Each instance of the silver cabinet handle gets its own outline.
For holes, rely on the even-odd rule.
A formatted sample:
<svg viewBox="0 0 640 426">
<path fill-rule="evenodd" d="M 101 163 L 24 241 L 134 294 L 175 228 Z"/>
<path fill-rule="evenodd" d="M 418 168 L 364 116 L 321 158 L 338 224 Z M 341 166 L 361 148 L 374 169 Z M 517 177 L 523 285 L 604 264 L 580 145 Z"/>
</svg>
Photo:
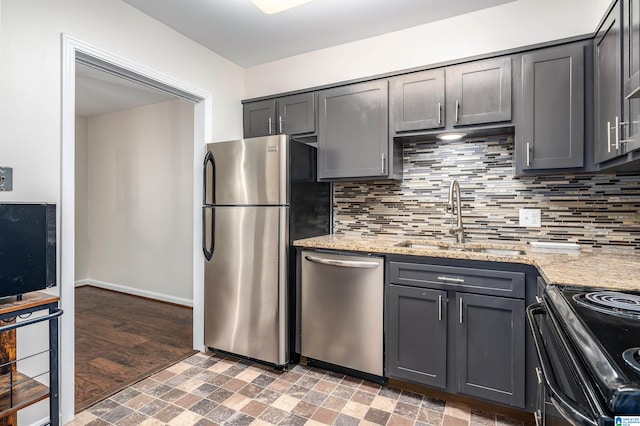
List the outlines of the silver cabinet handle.
<svg viewBox="0 0 640 426">
<path fill-rule="evenodd" d="M 615 126 L 616 150 L 620 149 L 619 148 L 619 143 L 620 139 L 619 134 L 620 127 L 619 122 L 619 118 L 617 115 L 615 118 Z"/>
<path fill-rule="evenodd" d="M 268 119 L 268 134 L 271 135 L 272 133 L 272 119 L 270 116 Z"/>
<path fill-rule="evenodd" d="M 458 123 L 459 119 L 459 100 L 456 99 L 455 108 L 455 122 Z"/>
<path fill-rule="evenodd" d="M 386 161 L 385 154 L 383 153 L 381 153 L 381 170 L 382 174 L 384 174 L 386 169 Z"/>
<path fill-rule="evenodd" d="M 341 260 L 320 258 L 312 256 L 305 256 L 305 259 L 311 262 L 326 265 L 342 267 L 354 268 L 373 269 L 378 267 L 380 265 L 376 262 L 356 261 L 347 261 Z"/>
<path fill-rule="evenodd" d="M 457 278 L 453 278 L 442 276 L 438 276 L 437 279 L 441 281 L 450 282 L 460 283 L 464 283 L 464 279 Z"/>
<path fill-rule="evenodd" d="M 438 108 L 437 115 L 437 122 L 438 124 L 442 124 L 441 111 L 441 104 L 439 101 L 437 104 L 437 110 Z"/>
<path fill-rule="evenodd" d="M 528 141 L 526 144 L 526 166 L 529 167 L 530 165 L 530 144 Z"/>
<path fill-rule="evenodd" d="M 459 323 L 462 324 L 463 322 L 463 300 L 464 299 L 460 298 L 459 311 Z"/>
<path fill-rule="evenodd" d="M 439 295 L 438 298 L 438 320 L 441 321 L 442 321 L 442 295 Z"/>
<path fill-rule="evenodd" d="M 612 152 L 611 151 L 611 124 L 609 120 L 607 123 L 607 139 L 608 153 Z"/>
<path fill-rule="evenodd" d="M 283 120 L 282 116 L 279 116 L 279 133 L 283 134 L 284 133 L 284 129 Z"/>
<path fill-rule="evenodd" d="M 619 124 L 620 127 L 624 127 L 628 129 L 627 132 L 627 137 L 631 131 L 632 130 L 628 127 L 630 123 L 628 122 L 623 121 L 619 122 Z M 619 139 L 619 144 L 624 144 L 628 143 L 633 142 L 633 139 L 621 139 L 620 141 Z"/>
<path fill-rule="evenodd" d="M 534 412 L 534 417 L 536 426 L 542 426 L 542 421 L 541 417 L 542 417 L 540 410 L 538 410 Z"/>
</svg>

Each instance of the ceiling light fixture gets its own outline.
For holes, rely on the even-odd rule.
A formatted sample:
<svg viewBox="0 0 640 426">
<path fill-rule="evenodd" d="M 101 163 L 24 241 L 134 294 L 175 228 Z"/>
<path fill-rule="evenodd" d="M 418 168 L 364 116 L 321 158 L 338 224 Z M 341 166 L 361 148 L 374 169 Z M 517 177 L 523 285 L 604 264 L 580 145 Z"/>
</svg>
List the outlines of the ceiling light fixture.
<svg viewBox="0 0 640 426">
<path fill-rule="evenodd" d="M 253 3 L 262 11 L 266 14 L 275 14 L 301 5 L 309 2 L 312 0 L 252 0 Z"/>
<path fill-rule="evenodd" d="M 445 133 L 439 134 L 436 136 L 439 140 L 448 141 L 452 141 L 461 139 L 465 137 L 467 133 L 457 132 L 448 132 L 450 133 Z"/>
</svg>

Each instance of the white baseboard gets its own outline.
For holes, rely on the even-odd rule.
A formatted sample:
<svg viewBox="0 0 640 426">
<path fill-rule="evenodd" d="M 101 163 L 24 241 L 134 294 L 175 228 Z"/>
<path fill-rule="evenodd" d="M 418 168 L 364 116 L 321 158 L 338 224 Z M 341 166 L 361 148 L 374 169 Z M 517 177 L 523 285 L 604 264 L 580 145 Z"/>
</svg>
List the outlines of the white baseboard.
<svg viewBox="0 0 640 426">
<path fill-rule="evenodd" d="M 139 296 L 171 303 L 191 307 L 193 307 L 193 301 L 188 299 L 168 295 L 121 285 L 92 279 L 83 279 L 75 282 L 76 287 L 87 285 L 128 294 Z"/>
</svg>

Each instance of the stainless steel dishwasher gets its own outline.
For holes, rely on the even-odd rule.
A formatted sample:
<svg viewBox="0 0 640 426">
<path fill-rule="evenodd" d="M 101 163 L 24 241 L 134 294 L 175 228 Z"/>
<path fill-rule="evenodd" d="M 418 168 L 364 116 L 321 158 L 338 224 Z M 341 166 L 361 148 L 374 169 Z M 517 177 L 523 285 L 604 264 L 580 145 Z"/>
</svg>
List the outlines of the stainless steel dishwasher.
<svg viewBox="0 0 640 426">
<path fill-rule="evenodd" d="M 383 290 L 384 284 L 383 259 L 379 257 L 341 255 L 302 251 L 301 280 L 301 354 L 312 359 L 379 376 L 383 376 Z"/>
</svg>

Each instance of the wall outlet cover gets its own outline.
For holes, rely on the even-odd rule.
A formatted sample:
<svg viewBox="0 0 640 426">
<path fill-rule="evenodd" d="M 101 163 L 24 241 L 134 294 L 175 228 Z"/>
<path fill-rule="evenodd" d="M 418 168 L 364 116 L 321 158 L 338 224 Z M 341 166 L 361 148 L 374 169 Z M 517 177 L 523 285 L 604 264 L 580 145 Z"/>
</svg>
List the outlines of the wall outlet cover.
<svg viewBox="0 0 640 426">
<path fill-rule="evenodd" d="M 13 169 L 10 167 L 0 167 L 0 191 L 12 191 L 13 181 Z"/>
<path fill-rule="evenodd" d="M 541 227 L 541 209 L 519 209 L 519 227 Z"/>
</svg>

